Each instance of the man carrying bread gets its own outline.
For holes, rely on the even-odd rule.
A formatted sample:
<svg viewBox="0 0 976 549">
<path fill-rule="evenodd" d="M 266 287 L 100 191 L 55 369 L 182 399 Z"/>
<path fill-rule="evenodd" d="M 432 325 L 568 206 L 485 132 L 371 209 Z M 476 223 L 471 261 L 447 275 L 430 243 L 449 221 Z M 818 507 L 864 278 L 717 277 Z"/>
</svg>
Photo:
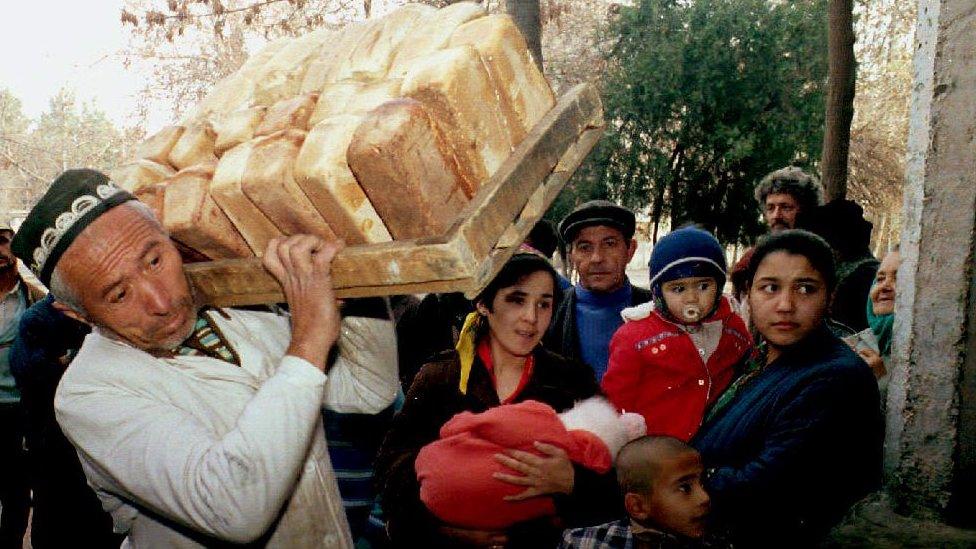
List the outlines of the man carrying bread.
<svg viewBox="0 0 976 549">
<path fill-rule="evenodd" d="M 178 252 L 150 210 L 96 171 L 71 169 L 60 176 L 27 217 L 13 243 L 14 252 L 48 285 L 66 314 L 94 326 L 59 385 L 55 399 L 56 418 L 79 455 L 87 477 L 129 547 L 196 547 L 249 542 L 272 547 L 350 547 L 352 543 L 323 437 L 321 407 L 343 412 L 376 413 L 392 403 L 397 387 L 394 335 L 390 321 L 341 316 L 330 278 L 330 263 L 340 246 L 306 235 L 275 239 L 267 248 L 263 264 L 281 283 L 291 316 L 227 309 L 200 309 L 193 299 Z"/>
</svg>

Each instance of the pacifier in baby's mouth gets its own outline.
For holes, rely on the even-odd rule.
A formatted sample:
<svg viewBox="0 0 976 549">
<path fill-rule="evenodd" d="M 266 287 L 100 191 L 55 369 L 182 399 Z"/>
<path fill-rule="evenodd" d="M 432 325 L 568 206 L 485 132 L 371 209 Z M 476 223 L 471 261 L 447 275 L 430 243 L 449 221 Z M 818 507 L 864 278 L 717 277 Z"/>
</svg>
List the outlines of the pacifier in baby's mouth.
<svg viewBox="0 0 976 549">
<path fill-rule="evenodd" d="M 696 322 L 701 319 L 702 315 L 701 308 L 696 305 L 692 304 L 684 307 L 681 313 L 683 320 L 690 322 Z"/>
</svg>

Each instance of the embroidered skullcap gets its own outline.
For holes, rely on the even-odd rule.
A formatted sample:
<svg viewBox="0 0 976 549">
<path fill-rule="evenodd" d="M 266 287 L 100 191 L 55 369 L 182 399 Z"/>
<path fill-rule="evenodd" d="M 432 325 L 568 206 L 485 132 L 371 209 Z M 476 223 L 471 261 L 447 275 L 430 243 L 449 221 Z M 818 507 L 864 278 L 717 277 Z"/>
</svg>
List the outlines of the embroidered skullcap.
<svg viewBox="0 0 976 549">
<path fill-rule="evenodd" d="M 127 201 L 135 199 L 131 194 L 112 183 L 107 176 L 97 171 L 88 169 L 72 169 L 64 172 L 53 182 L 49 189 L 29 213 L 12 242 L 12 252 L 26 264 L 45 286 L 49 285 L 52 272 L 60 257 L 80 233 L 97 218 L 112 208 Z"/>
</svg>

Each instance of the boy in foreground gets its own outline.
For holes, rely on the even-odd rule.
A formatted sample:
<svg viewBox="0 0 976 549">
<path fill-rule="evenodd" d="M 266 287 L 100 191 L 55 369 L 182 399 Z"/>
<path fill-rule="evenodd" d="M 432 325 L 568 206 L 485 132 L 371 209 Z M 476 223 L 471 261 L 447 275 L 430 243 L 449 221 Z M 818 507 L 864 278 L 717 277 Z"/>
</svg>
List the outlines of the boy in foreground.
<svg viewBox="0 0 976 549">
<path fill-rule="evenodd" d="M 645 436 L 628 443 L 619 453 L 617 459 L 617 474 L 628 518 L 597 526 L 565 530 L 560 548 L 593 549 L 668 548 L 711 547 L 703 542 L 710 501 L 701 483 L 703 469 L 700 456 L 696 450 L 678 439 L 665 436 Z"/>
</svg>

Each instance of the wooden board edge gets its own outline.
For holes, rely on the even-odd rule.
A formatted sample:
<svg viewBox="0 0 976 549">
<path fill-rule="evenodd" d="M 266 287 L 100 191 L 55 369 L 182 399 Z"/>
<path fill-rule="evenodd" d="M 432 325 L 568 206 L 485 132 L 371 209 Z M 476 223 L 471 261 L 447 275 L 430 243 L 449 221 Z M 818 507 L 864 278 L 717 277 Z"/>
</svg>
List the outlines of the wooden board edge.
<svg viewBox="0 0 976 549">
<path fill-rule="evenodd" d="M 568 150 L 574 146 L 585 131 L 603 127 L 602 106 L 598 93 L 591 84 L 579 84 L 562 97 L 554 108 L 550 110 L 482 188 L 459 216 L 459 220 L 448 232 L 449 240 L 461 236 L 475 257 L 485 257 L 493 248 L 512 222 L 525 206 L 526 202 L 539 184 L 548 178 Z"/>
<path fill-rule="evenodd" d="M 469 280 L 474 274 L 474 259 L 464 247 L 464 242 L 456 240 L 441 243 L 419 244 L 412 242 L 400 242 L 377 249 L 371 246 L 358 246 L 345 249 L 335 257 L 332 268 L 333 283 L 339 296 L 381 295 L 376 288 L 423 287 L 445 280 Z M 184 271 L 200 304 L 219 306 L 240 306 L 284 301 L 278 281 L 263 267 L 260 258 L 222 260 L 184 265 Z"/>
<path fill-rule="evenodd" d="M 476 276 L 464 292 L 467 299 L 474 299 L 497 274 L 542 217 L 584 159 L 603 136 L 603 128 L 593 128 L 584 131 L 577 142 L 570 147 L 560 160 L 555 170 L 528 200 L 526 206 L 511 226 L 513 235 L 504 235 L 506 242 L 499 241 L 482 264 Z"/>
</svg>

